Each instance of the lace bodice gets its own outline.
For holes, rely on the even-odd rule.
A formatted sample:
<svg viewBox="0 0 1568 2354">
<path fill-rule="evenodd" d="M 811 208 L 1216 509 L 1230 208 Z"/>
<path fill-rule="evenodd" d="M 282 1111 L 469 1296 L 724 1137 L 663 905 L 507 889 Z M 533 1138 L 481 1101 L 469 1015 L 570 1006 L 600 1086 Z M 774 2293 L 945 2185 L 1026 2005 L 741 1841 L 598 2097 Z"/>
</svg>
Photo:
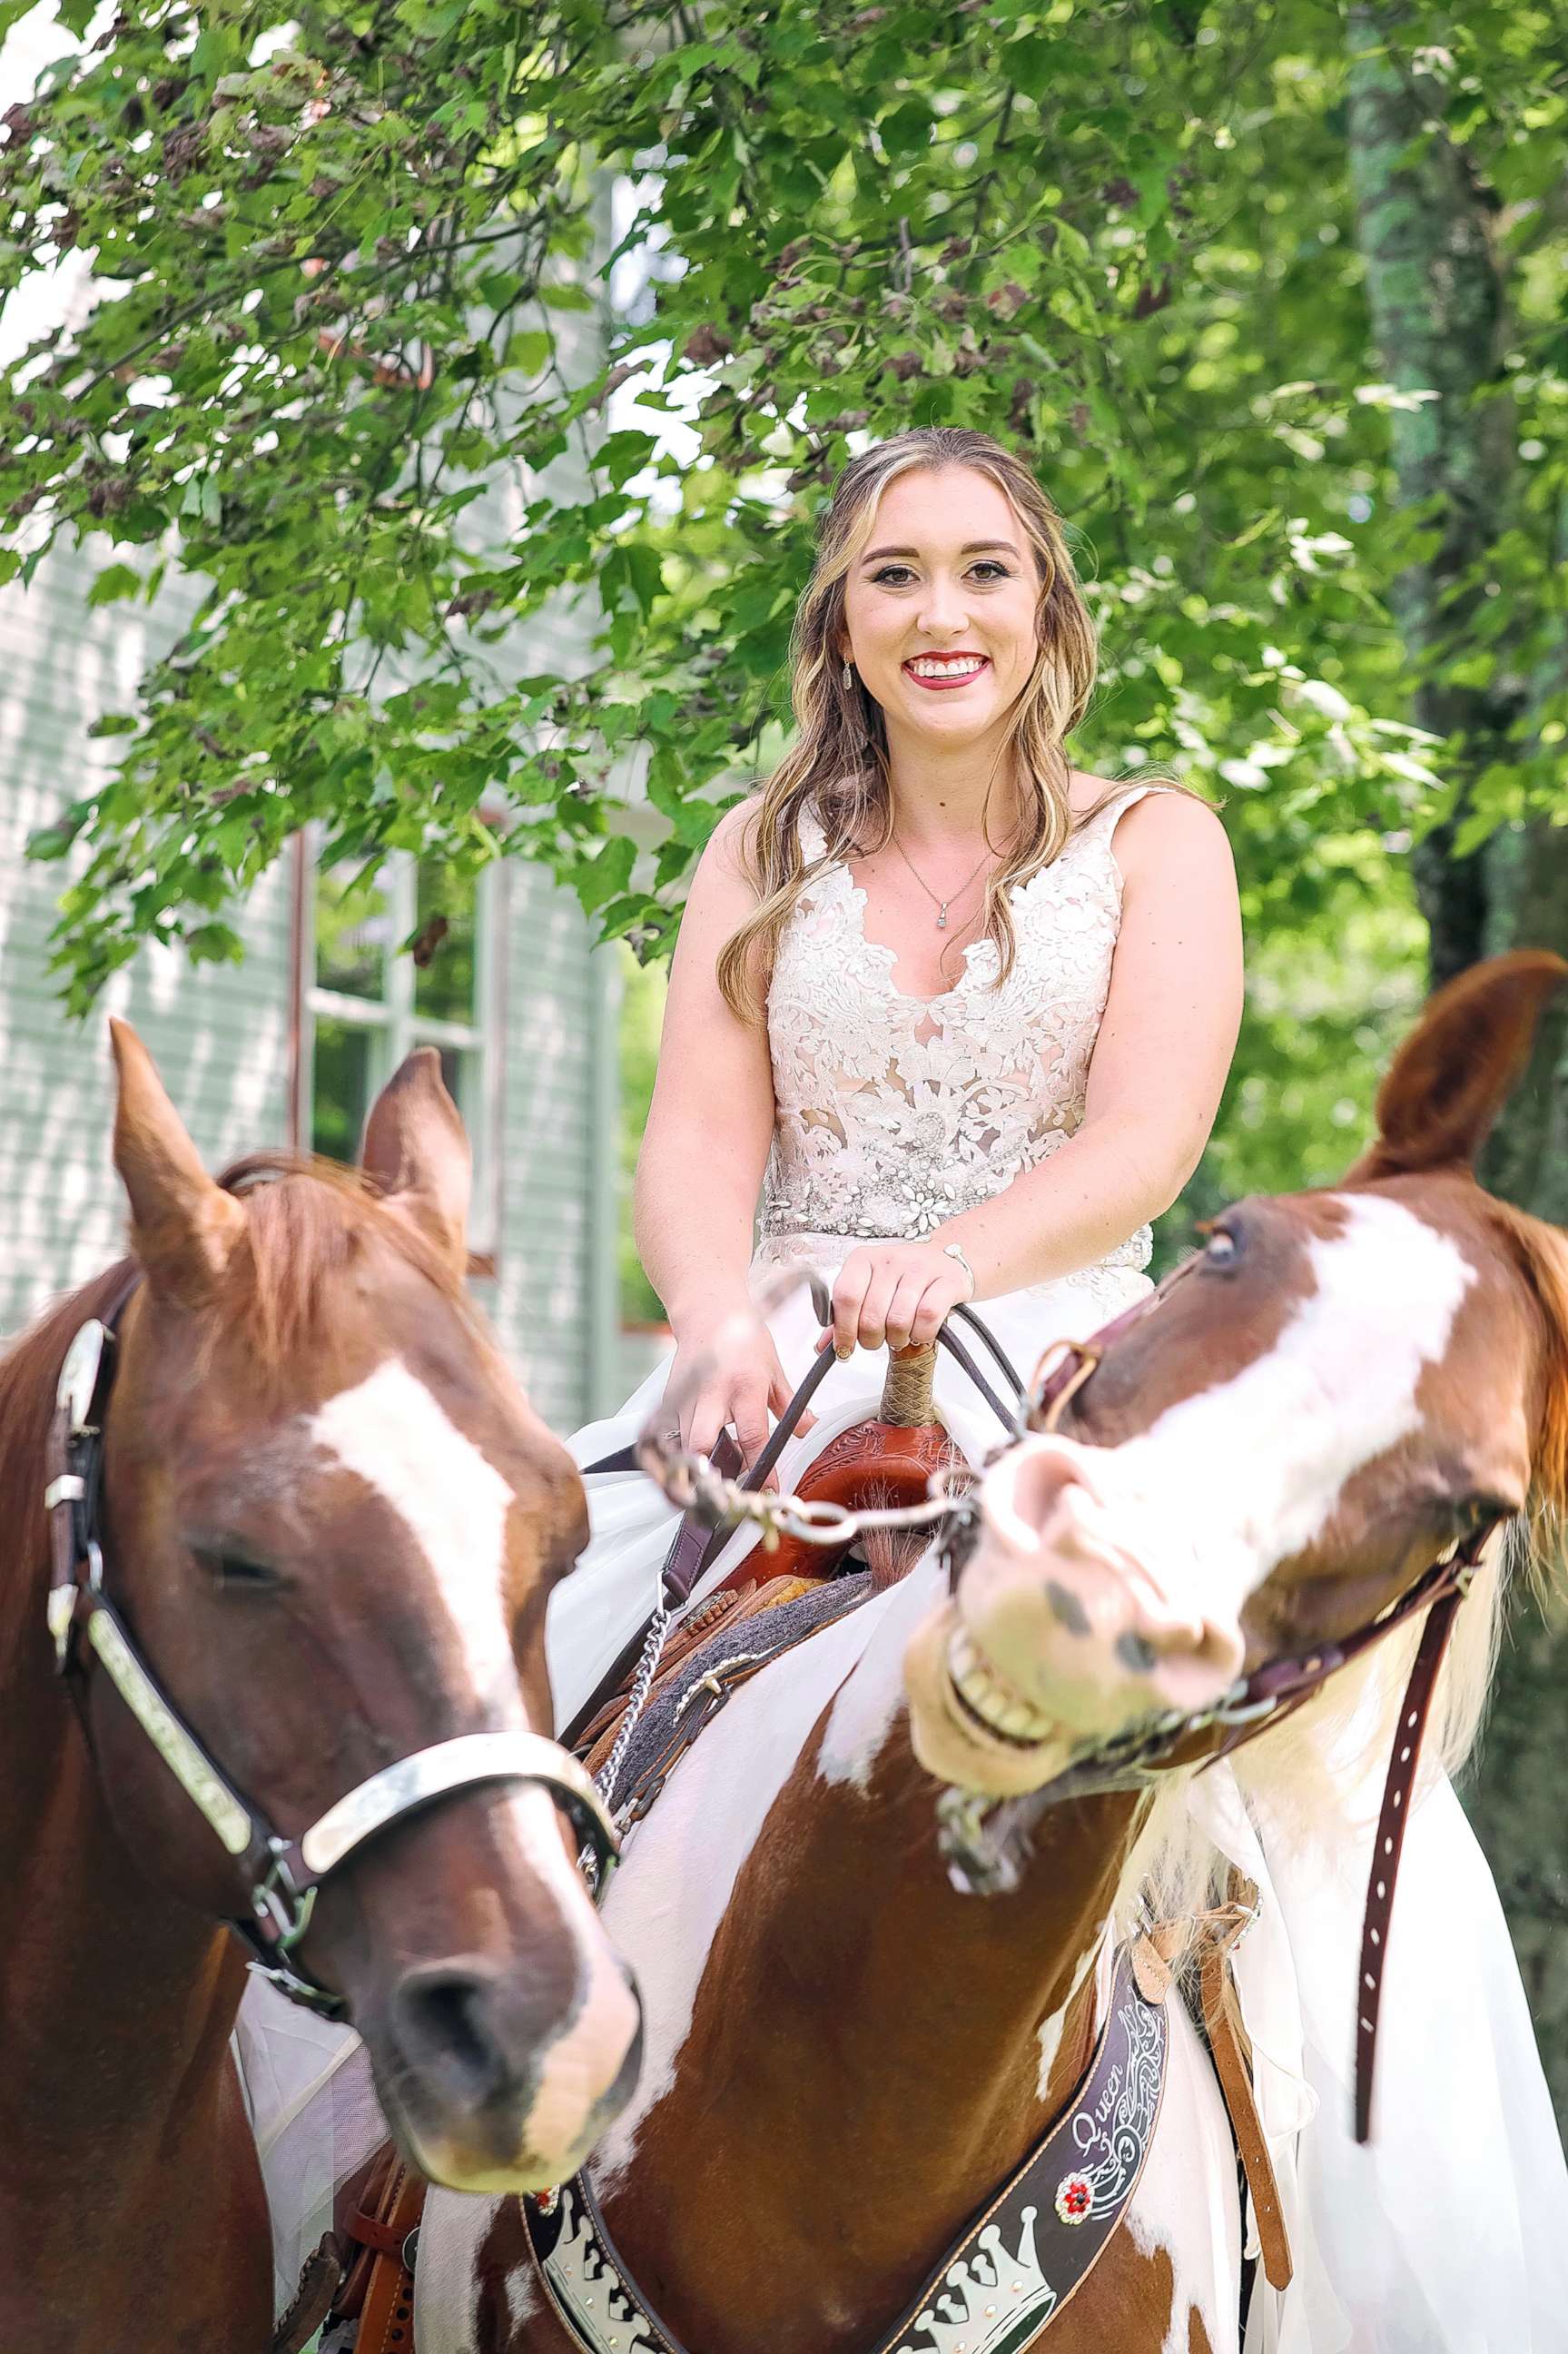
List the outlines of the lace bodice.
<svg viewBox="0 0 1568 2354">
<path fill-rule="evenodd" d="M 933 999 L 910 996 L 893 984 L 897 952 L 864 934 L 864 896 L 842 862 L 825 869 L 802 896 L 779 940 L 767 1003 L 777 1119 L 765 1186 L 761 1255 L 765 1262 L 842 1256 L 843 1238 L 916 1237 L 986 1199 L 1068 1140 L 1083 1119 L 1087 1068 L 1107 1000 L 1119 922 L 1121 877 L 1110 844 L 1118 816 L 1152 787 L 1131 787 L 1072 836 L 1054 862 L 1011 893 L 1018 950 L 1012 973 L 995 988 L 998 950 L 989 938 L 969 944 L 955 985 Z M 1150 1229 L 1142 1225 L 1078 1280 L 1143 1268 L 1151 1254 Z M 823 854 L 822 830 L 808 816 L 800 834 L 808 860 Z"/>
</svg>

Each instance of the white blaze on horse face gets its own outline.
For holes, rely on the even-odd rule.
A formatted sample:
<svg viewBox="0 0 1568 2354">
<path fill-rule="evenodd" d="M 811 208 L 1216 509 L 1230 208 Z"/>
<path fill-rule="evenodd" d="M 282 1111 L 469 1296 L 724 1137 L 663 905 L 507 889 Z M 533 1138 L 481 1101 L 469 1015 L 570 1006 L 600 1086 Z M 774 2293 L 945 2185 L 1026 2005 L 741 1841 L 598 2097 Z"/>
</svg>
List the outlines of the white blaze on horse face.
<svg viewBox="0 0 1568 2354">
<path fill-rule="evenodd" d="M 1345 1221 L 1340 1231 L 1307 1246 L 1315 1288 L 1293 1310 L 1274 1345 L 1233 1378 L 1172 1405 L 1142 1434 L 1106 1449 L 1057 1441 L 1087 1481 L 1082 1519 L 1144 1566 L 1171 1601 L 1214 1623 L 1234 1622 L 1245 1602 L 1278 1564 L 1308 1547 L 1330 1520 L 1351 1479 L 1419 1427 L 1421 1378 L 1443 1358 L 1474 1270 L 1452 1239 L 1382 1195 L 1337 1195 Z"/>
<path fill-rule="evenodd" d="M 387 1358 L 361 1383 L 331 1397 L 308 1421 L 308 1435 L 316 1446 L 360 1479 L 403 1524 L 429 1567 L 446 1611 L 454 1664 L 461 1670 L 468 1691 L 496 1726 L 524 1723 L 504 1598 L 505 1528 L 514 1491 L 481 1450 L 452 1423 L 434 1394 L 397 1358 Z"/>
<path fill-rule="evenodd" d="M 514 1491 L 479 1448 L 452 1423 L 433 1394 L 397 1359 L 387 1359 L 365 1381 L 328 1400 L 308 1423 L 313 1444 L 365 1483 L 401 1522 L 430 1571 L 450 1631 L 448 1646 L 468 1697 L 477 1702 L 492 1724 L 523 1726 L 526 1722 L 512 1649 L 503 1587 L 506 1522 Z M 520 2145 L 511 2159 L 478 2174 L 461 2150 L 426 2150 L 431 2173 L 477 2193 L 556 2179 L 579 2163 L 638 2029 L 638 2005 L 563 1844 L 554 1803 L 540 1787 L 519 1787 L 492 1808 L 492 1829 L 511 1851 L 507 1876 L 534 1889 L 535 1905 L 551 1903 L 577 1961 L 577 1996 L 559 2034 L 539 2052 L 532 2105 L 519 2122 Z"/>
</svg>

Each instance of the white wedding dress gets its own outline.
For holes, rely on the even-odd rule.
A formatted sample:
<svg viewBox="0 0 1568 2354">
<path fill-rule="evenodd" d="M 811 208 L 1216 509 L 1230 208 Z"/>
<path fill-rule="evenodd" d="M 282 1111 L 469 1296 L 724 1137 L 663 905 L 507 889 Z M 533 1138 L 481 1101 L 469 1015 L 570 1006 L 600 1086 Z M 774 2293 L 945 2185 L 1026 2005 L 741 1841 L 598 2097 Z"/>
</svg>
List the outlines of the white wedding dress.
<svg viewBox="0 0 1568 2354">
<path fill-rule="evenodd" d="M 1258 2095 L 1295 2253 L 1297 2279 L 1281 2299 L 1257 2283 L 1245 2354 L 1558 2354 L 1568 2346 L 1568 2181 L 1515 1960 L 1485 1861 L 1443 1777 L 1411 1811 L 1387 1968 L 1374 2147 L 1356 2149 L 1348 2126 L 1356 1959 L 1376 1787 L 1361 1836 L 1331 1858 L 1274 1838 L 1224 1765 L 1192 1783 L 1192 1810 L 1214 1845 L 1259 1883 L 1261 1919 L 1236 1956 L 1238 1988 L 1256 2054 Z M 841 863 L 814 878 L 780 939 L 767 1006 L 777 1115 L 754 1277 L 809 1265 L 828 1276 L 861 1239 L 917 1236 L 991 1195 L 1068 1140 L 1083 1119 L 1087 1068 L 1107 995 L 1121 907 L 1113 836 L 1120 815 L 1152 787 L 1131 787 L 1073 835 L 1056 860 L 1012 894 L 1017 960 L 999 988 L 993 943 L 971 944 L 952 988 L 927 1002 L 895 987 L 895 951 L 865 936 L 863 896 Z M 325 2223 L 324 2197 L 363 2144 L 366 2066 L 351 2038 L 307 2020 L 291 2030 L 269 1988 L 248 1996 L 239 2040 L 275 2214 L 280 2288 Z M 588 1476 L 592 1536 L 577 1567 L 553 1593 L 546 1633 L 558 1726 L 567 1724 L 653 1609 L 678 1514 L 643 1473 L 617 1470 Z M 1051 1341 L 1089 1333 L 1150 1289 L 1147 1226 L 1089 1267 L 982 1304 L 983 1320 L 1026 1379 Z M 862 1353 L 830 1370 L 815 1397 L 816 1426 L 787 1446 L 778 1468 L 785 1490 L 837 1433 L 877 1409 L 885 1358 Z M 978 1463 L 1001 1436 L 993 1412 L 945 1352 L 938 1363 L 937 1407 L 959 1445 Z M 630 1445 L 662 1399 L 668 1368 L 659 1366 L 615 1416 L 585 1427 L 568 1443 L 584 1468 Z M 791 1384 L 812 1363 L 818 1327 L 803 1286 L 771 1312 L 771 1331 Z M 696 1591 L 715 1590 L 758 1539 L 742 1529 L 721 1550 Z M 801 835 L 809 858 L 822 854 L 821 832 L 808 820 Z"/>
<path fill-rule="evenodd" d="M 777 1117 L 753 1277 L 810 1265 L 828 1277 L 864 1238 L 915 1238 L 985 1200 L 1068 1140 L 1083 1119 L 1088 1064 L 1107 999 L 1119 917 L 1120 883 L 1110 844 L 1118 817 L 1150 788 L 1137 788 L 1077 832 L 1056 860 L 1012 894 L 1017 957 L 1003 986 L 993 987 L 999 952 L 989 939 L 971 944 L 952 988 L 929 1002 L 900 992 L 892 980 L 896 952 L 865 936 L 863 893 L 841 864 L 823 870 L 799 904 L 779 946 L 767 1006 Z M 546 1639 L 558 1724 L 566 1725 L 656 1603 L 661 1568 L 679 1516 L 643 1473 L 633 1470 L 590 1476 L 591 1543 L 551 1599 Z M 1150 1231 L 1145 1225 L 1091 1267 L 982 1303 L 984 1321 L 1025 1379 L 1050 1341 L 1086 1336 L 1150 1290 Z M 875 1411 L 885 1358 L 862 1353 L 833 1368 L 812 1400 L 818 1425 L 784 1451 L 778 1470 L 786 1488 L 838 1431 Z M 1001 1435 L 994 1412 L 944 1352 L 937 1377 L 938 1407 L 958 1442 L 976 1463 Z M 584 1467 L 630 1445 L 662 1398 L 668 1369 L 661 1365 L 613 1417 L 586 1426 L 569 1443 Z M 803 1288 L 773 1318 L 774 1339 L 791 1385 L 810 1368 L 819 1330 Z M 753 1530 L 733 1538 L 703 1581 L 712 1591 L 757 1539 Z M 801 843 L 809 860 L 821 856 L 821 830 L 805 820 Z M 986 1371 L 983 1343 L 970 1349 Z"/>
</svg>

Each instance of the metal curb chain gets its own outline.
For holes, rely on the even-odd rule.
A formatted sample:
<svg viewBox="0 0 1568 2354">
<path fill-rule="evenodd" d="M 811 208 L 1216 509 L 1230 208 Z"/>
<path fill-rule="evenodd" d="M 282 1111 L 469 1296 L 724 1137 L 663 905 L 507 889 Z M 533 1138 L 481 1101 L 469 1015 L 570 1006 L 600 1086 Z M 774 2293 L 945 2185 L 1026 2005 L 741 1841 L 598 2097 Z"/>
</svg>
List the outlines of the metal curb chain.
<svg viewBox="0 0 1568 2354">
<path fill-rule="evenodd" d="M 666 1598 L 662 1598 L 649 1626 L 630 1689 L 622 1722 L 609 1753 L 594 1780 L 613 1818 L 613 1793 L 636 1727 L 646 1707 L 657 1670 L 657 1667 L 675 1616 Z"/>
</svg>

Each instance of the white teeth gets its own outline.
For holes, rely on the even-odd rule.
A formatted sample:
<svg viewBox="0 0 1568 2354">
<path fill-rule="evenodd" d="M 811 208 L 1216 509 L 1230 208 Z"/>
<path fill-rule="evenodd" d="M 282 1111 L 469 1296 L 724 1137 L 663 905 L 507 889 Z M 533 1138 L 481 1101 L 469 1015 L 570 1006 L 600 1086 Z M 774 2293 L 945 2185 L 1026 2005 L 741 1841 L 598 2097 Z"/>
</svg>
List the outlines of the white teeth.
<svg viewBox="0 0 1568 2354">
<path fill-rule="evenodd" d="M 984 665 L 984 659 L 971 657 L 943 661 L 938 658 L 916 658 L 906 665 L 916 676 L 946 677 L 977 673 Z"/>
<path fill-rule="evenodd" d="M 959 1628 L 950 1637 L 946 1656 L 949 1678 L 961 1701 L 988 1730 L 1016 1744 L 1034 1747 L 1059 1734 L 1057 1721 L 1034 1709 L 1000 1679 L 976 1649 L 967 1633 Z"/>
</svg>

